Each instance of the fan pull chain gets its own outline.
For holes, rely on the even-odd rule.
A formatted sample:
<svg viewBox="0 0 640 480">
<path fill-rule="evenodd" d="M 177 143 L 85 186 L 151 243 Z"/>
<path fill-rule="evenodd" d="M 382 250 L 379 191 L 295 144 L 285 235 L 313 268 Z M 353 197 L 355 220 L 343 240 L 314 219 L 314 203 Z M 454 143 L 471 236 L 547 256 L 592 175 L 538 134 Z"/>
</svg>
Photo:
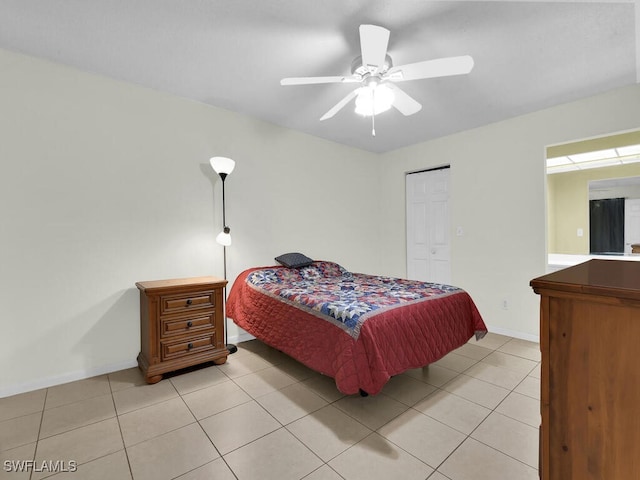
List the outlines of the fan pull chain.
<svg viewBox="0 0 640 480">
<path fill-rule="evenodd" d="M 375 136 L 375 89 L 373 89 L 372 92 L 372 102 L 371 106 L 372 122 L 372 136 Z"/>
</svg>

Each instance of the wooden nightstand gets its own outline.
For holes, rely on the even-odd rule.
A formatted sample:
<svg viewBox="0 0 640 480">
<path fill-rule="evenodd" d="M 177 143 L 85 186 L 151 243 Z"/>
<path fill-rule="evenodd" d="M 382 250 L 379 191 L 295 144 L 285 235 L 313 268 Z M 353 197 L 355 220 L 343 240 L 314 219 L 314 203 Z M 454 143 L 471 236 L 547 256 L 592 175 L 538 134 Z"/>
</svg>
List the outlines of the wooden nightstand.
<svg viewBox="0 0 640 480">
<path fill-rule="evenodd" d="M 141 351 L 136 360 L 148 383 L 156 383 L 161 380 L 164 373 L 211 361 L 217 364 L 224 364 L 229 353 L 224 344 L 224 291 L 227 281 L 216 277 L 201 277 L 139 282 L 135 283 L 140 291 L 140 311 Z"/>
</svg>

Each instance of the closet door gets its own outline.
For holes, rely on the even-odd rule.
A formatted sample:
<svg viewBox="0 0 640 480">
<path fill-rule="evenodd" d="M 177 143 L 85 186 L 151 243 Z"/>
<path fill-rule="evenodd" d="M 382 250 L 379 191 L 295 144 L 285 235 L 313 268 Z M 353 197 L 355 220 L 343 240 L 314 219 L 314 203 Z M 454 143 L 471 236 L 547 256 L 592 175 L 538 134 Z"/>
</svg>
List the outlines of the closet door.
<svg viewBox="0 0 640 480">
<path fill-rule="evenodd" d="M 407 275 L 409 279 L 440 283 L 451 284 L 450 249 L 449 188 L 449 179 L 450 169 L 448 167 L 440 169 L 408 174 L 406 178 L 407 240 Z"/>
</svg>

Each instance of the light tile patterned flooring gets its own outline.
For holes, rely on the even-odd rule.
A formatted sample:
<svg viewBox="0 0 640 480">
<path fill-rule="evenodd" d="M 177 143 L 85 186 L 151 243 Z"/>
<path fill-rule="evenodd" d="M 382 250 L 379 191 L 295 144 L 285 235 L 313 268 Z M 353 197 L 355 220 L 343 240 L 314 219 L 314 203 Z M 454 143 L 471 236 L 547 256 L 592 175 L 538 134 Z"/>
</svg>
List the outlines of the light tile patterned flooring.
<svg viewBox="0 0 640 480">
<path fill-rule="evenodd" d="M 0 399 L 0 479 L 121 479 L 242 480 L 301 479 L 312 480 L 401 478 L 405 480 L 537 480 L 540 371 L 540 352 L 537 344 L 490 333 L 478 343 L 474 339 L 427 368 L 412 370 L 391 379 L 380 395 L 366 397 L 341 395 L 331 378 L 321 376 L 279 352 L 255 340 L 239 344 L 239 349 L 223 366 L 210 366 L 169 377 L 154 385 L 145 385 L 137 368 Z M 18 460 L 33 460 L 38 471 L 9 472 Z M 69 466 L 70 459 L 78 463 L 77 472 L 46 472 Z"/>
</svg>

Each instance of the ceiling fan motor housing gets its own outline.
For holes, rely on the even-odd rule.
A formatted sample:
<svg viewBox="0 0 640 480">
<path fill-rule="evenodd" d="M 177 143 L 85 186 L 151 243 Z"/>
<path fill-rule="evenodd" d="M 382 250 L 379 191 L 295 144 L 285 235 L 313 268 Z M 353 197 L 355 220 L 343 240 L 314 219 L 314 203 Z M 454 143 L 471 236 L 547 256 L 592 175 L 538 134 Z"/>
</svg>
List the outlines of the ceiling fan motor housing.
<svg viewBox="0 0 640 480">
<path fill-rule="evenodd" d="M 377 75 L 382 75 L 388 71 L 393 66 L 392 59 L 388 54 L 386 54 L 384 64 L 379 68 L 373 66 L 369 66 L 363 65 L 362 60 L 362 56 L 358 56 L 352 61 L 351 68 L 351 73 L 355 75 L 359 75 L 363 78 L 377 71 Z"/>
</svg>

